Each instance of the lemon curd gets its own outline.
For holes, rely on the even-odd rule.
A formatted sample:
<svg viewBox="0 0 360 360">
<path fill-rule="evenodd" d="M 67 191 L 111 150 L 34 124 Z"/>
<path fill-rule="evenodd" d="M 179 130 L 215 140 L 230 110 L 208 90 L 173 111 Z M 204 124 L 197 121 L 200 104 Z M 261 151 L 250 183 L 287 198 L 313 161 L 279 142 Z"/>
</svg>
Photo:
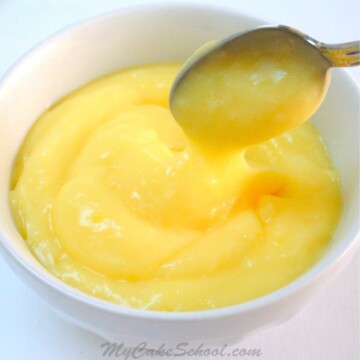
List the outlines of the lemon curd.
<svg viewBox="0 0 360 360">
<path fill-rule="evenodd" d="M 43 266 L 64 282 L 96 297 L 131 307 L 167 311 L 180 311 L 210 309 L 239 303 L 264 295 L 289 283 L 309 269 L 324 251 L 336 226 L 340 210 L 339 180 L 317 131 L 311 124 L 307 123 L 265 142 L 226 152 L 206 151 L 191 144 L 169 110 L 168 101 L 170 88 L 180 68 L 180 64 L 154 64 L 126 69 L 95 81 L 67 96 L 44 113 L 29 132 L 20 150 L 14 165 L 10 194 L 10 204 L 17 227 L 30 249 Z"/>
</svg>

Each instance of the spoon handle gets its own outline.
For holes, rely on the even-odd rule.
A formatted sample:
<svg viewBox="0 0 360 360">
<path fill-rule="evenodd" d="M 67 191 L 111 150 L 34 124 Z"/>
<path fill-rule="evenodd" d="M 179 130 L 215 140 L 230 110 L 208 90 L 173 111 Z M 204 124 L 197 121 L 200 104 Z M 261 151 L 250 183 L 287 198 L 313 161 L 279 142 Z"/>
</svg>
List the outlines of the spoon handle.
<svg viewBox="0 0 360 360">
<path fill-rule="evenodd" d="M 336 67 L 346 67 L 355 66 L 360 64 L 360 42 L 358 41 L 351 42 L 342 44 L 328 44 L 320 43 L 316 45 L 322 53 L 327 59 L 331 64 L 331 66 Z"/>
</svg>

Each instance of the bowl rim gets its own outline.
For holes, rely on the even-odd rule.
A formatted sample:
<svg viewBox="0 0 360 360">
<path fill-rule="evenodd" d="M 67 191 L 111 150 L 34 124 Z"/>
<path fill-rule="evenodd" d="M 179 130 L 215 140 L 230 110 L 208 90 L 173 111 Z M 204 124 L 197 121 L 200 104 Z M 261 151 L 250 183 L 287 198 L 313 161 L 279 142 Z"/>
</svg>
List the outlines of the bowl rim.
<svg viewBox="0 0 360 360">
<path fill-rule="evenodd" d="M 305 287 L 309 287 L 323 277 L 325 273 L 337 265 L 342 258 L 360 244 L 360 235 L 359 226 L 357 226 L 357 232 L 350 242 L 341 241 L 337 249 L 328 256 L 323 255 L 314 265 L 303 274 L 288 284 L 268 294 L 242 303 L 214 309 L 172 312 L 168 311 L 150 310 L 127 307 L 91 296 L 67 284 L 56 277 L 40 264 L 41 270 L 25 260 L 24 256 L 17 252 L 15 248 L 11 246 L 11 242 L 0 227 L 0 247 L 23 270 L 30 273 L 32 277 L 50 287 L 57 293 L 83 305 L 115 315 L 148 320 L 186 322 L 196 320 L 207 320 L 228 317 L 238 314 L 242 314 L 270 306 L 294 295 Z M 239 9 L 235 5 L 212 3 L 201 1 L 193 3 L 176 0 L 171 2 L 163 1 L 139 2 L 132 4 L 124 4 L 117 9 L 83 19 L 60 29 L 31 48 L 10 67 L 0 79 L 0 95 L 20 69 L 35 56 L 50 45 L 75 30 L 121 15 L 129 11 L 138 11 L 143 9 L 170 8 L 195 9 L 201 10 L 205 8 L 220 12 L 228 12 L 252 20 L 261 21 L 265 23 L 274 23 L 270 20 L 265 19 Z M 359 95 L 359 84 L 345 69 L 339 69 L 350 85 L 354 87 Z M 18 234 L 19 238 L 23 241 L 22 237 Z"/>
</svg>

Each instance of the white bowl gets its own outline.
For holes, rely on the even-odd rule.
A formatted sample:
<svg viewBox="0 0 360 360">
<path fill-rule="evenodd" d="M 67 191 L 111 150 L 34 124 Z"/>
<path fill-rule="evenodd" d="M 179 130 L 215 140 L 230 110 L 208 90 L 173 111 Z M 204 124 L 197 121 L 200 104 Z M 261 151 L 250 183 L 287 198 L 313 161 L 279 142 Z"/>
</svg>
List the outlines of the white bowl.
<svg viewBox="0 0 360 360">
<path fill-rule="evenodd" d="M 324 138 L 337 168 L 341 173 L 344 208 L 338 229 L 326 253 L 320 261 L 300 278 L 279 290 L 250 302 L 214 310 L 178 313 L 150 311 L 126 308 L 91 297 L 61 282 L 40 265 L 30 252 L 14 226 L 9 209 L 8 200 L 9 181 L 13 160 L 27 132 L 37 118 L 46 108 L 64 95 L 93 79 L 123 67 L 151 62 L 185 59 L 202 44 L 248 28 L 264 24 L 264 21 L 244 15 L 233 9 L 219 6 L 170 2 L 126 7 L 119 11 L 84 22 L 55 35 L 32 50 L 11 69 L 0 84 L 0 130 L 2 135 L 0 142 L 0 248 L 8 263 L 21 279 L 52 307 L 62 318 L 113 341 L 147 341 L 151 343 L 208 340 L 223 340 L 238 339 L 253 331 L 284 320 L 297 312 L 325 283 L 334 278 L 350 259 L 358 242 L 359 225 L 358 212 L 359 169 L 358 88 L 344 70 L 334 70 L 330 89 L 324 104 L 313 119 Z"/>
</svg>

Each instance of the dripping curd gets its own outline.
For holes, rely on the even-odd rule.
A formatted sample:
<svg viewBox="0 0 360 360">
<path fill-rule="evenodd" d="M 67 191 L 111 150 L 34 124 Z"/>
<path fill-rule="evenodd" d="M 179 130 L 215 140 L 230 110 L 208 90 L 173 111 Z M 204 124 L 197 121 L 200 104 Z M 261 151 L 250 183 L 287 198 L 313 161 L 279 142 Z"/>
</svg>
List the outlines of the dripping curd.
<svg viewBox="0 0 360 360">
<path fill-rule="evenodd" d="M 168 105 L 170 88 L 181 64 L 165 63 L 128 68 L 95 81 L 70 94 L 45 112 L 29 132 L 20 150 L 14 166 L 10 195 L 13 216 L 20 233 L 40 263 L 61 280 L 91 295 L 126 306 L 153 310 L 180 311 L 208 309 L 237 304 L 269 293 L 287 284 L 302 274 L 314 264 L 325 249 L 336 226 L 340 210 L 339 179 L 316 129 L 309 122 L 264 142 L 251 144 L 239 141 L 242 145 L 230 151 L 216 151 L 199 147 L 200 137 L 188 138 L 171 114 Z M 268 83 L 263 94 L 271 99 L 276 97 Z M 206 107 L 213 105 L 199 102 L 199 112 L 206 116 Z M 248 101 L 250 106 L 255 106 L 250 92 Z M 293 106 L 294 114 L 302 109 Z M 202 122 L 202 118 L 187 119 Z M 223 132 L 234 132 L 224 127 Z M 264 107 L 263 117 L 268 116 Z"/>
</svg>

